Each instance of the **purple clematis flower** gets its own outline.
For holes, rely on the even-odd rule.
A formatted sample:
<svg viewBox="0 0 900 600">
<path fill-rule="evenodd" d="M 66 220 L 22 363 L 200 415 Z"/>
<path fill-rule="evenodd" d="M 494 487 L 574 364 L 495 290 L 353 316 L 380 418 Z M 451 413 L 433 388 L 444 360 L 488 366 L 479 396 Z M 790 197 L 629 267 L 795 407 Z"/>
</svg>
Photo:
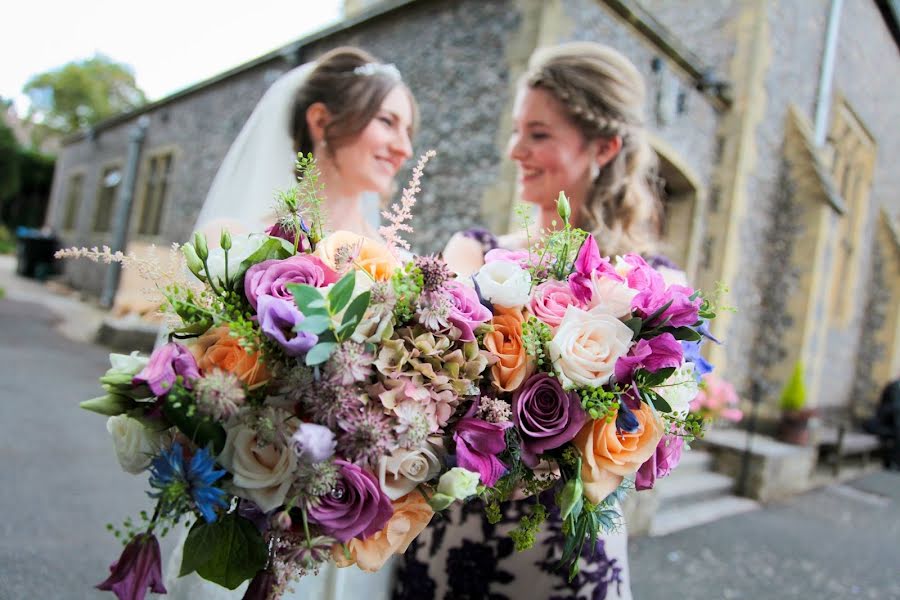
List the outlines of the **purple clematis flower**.
<svg viewBox="0 0 900 600">
<path fill-rule="evenodd" d="M 682 365 L 683 355 L 682 345 L 669 333 L 665 333 L 650 339 L 640 339 L 627 355 L 618 359 L 615 366 L 615 376 L 617 381 L 624 384 L 630 381 L 638 369 L 645 369 L 652 373 L 664 368 L 677 368 Z"/>
<path fill-rule="evenodd" d="M 489 487 L 494 486 L 499 478 L 506 472 L 506 466 L 496 457 L 506 448 L 505 431 L 513 422 L 491 423 L 472 417 L 465 417 L 458 422 L 454 438 L 456 449 L 457 465 L 471 471 L 478 472 L 482 483 Z"/>
<path fill-rule="evenodd" d="M 161 568 L 160 548 L 156 537 L 152 534 L 137 534 L 126 546 L 118 560 L 110 566 L 111 575 L 95 587 L 100 590 L 113 592 L 119 600 L 144 600 L 148 587 L 154 594 L 167 594 L 162 575 Z"/>
<path fill-rule="evenodd" d="M 265 335 L 280 345 L 288 356 L 297 357 L 309 351 L 318 342 L 318 337 L 314 333 L 304 331 L 298 332 L 294 331 L 295 326 L 303 322 L 305 317 L 291 301 L 268 295 L 262 295 L 258 297 L 257 315 L 260 326 Z"/>
<path fill-rule="evenodd" d="M 183 346 L 173 341 L 158 348 L 152 353 L 149 361 L 144 369 L 134 376 L 132 383 L 136 385 L 146 384 L 155 396 L 162 396 L 168 393 L 174 384 L 177 376 L 182 376 L 185 387 L 191 389 L 193 380 L 200 377 L 199 369 L 193 355 Z"/>
<path fill-rule="evenodd" d="M 622 277 L 616 273 L 615 269 L 611 263 L 600 255 L 599 248 L 593 235 L 588 235 L 581 247 L 574 264 L 574 271 L 567 279 L 573 294 L 582 303 L 588 303 L 593 296 L 594 289 L 592 275 L 597 274 L 612 278 L 617 281 L 625 281 Z"/>
</svg>

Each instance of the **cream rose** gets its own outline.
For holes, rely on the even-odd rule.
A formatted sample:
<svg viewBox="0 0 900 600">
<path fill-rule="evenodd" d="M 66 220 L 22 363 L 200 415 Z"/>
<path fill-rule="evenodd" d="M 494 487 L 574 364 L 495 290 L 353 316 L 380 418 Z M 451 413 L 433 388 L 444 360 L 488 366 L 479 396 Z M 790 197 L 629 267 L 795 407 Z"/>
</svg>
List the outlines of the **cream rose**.
<svg viewBox="0 0 900 600">
<path fill-rule="evenodd" d="M 587 312 L 571 305 L 549 344 L 551 358 L 563 384 L 567 387 L 574 386 L 599 387 L 607 383 L 614 372 L 615 362 L 628 351 L 634 333 L 618 319 L 608 314 Z"/>
<path fill-rule="evenodd" d="M 242 424 L 228 430 L 225 446 L 218 460 L 229 472 L 233 473 L 233 485 L 236 495 L 252 500 L 265 512 L 271 511 L 284 503 L 286 494 L 292 482 L 297 460 L 295 453 L 288 447 L 274 444 L 259 445 L 255 432 Z"/>
<path fill-rule="evenodd" d="M 379 483 L 382 490 L 392 501 L 401 498 L 415 489 L 418 484 L 426 482 L 438 474 L 440 470 L 440 460 L 437 454 L 431 446 L 427 444 L 423 447 L 412 449 L 399 449 L 387 456 L 383 456 L 379 461 L 378 470 Z"/>
<path fill-rule="evenodd" d="M 111 416 L 107 421 L 107 430 L 111 434 L 117 459 L 123 470 L 132 474 L 138 474 L 148 467 L 151 460 L 165 444 L 168 435 L 166 431 L 156 432 L 149 429 L 136 419 L 123 415 Z"/>
<path fill-rule="evenodd" d="M 590 313 L 605 313 L 620 319 L 630 317 L 632 301 L 639 291 L 629 288 L 625 282 L 616 281 L 613 277 L 607 277 L 596 273 L 592 276 L 594 292 L 587 308 Z"/>
<path fill-rule="evenodd" d="M 522 307 L 530 300 L 529 291 L 531 287 L 531 274 L 514 263 L 505 261 L 494 261 L 484 265 L 474 277 L 482 296 L 492 303 L 505 308 L 517 309 Z"/>
</svg>

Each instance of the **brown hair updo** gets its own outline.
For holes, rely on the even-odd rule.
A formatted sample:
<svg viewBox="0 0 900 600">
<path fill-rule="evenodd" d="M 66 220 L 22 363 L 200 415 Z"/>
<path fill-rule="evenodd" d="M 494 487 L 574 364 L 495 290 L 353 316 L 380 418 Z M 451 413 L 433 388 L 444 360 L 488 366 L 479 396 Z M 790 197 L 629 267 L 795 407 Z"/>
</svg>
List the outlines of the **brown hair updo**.
<svg viewBox="0 0 900 600">
<path fill-rule="evenodd" d="M 358 136 L 375 116 L 387 95 L 399 84 L 407 91 L 413 110 L 414 128 L 417 120 L 417 108 L 414 98 L 398 76 L 386 69 L 373 71 L 367 74 L 354 72 L 357 68 L 370 64 L 380 64 L 379 60 L 364 50 L 352 47 L 339 47 L 324 54 L 316 60 L 316 65 L 296 95 L 291 122 L 291 130 L 295 152 L 306 154 L 313 151 L 313 143 L 307 126 L 306 115 L 307 110 L 313 103 L 322 102 L 333 117 L 325 128 L 324 137 L 329 152 Z"/>
<path fill-rule="evenodd" d="M 644 125 L 645 86 L 643 78 L 633 63 L 616 50 L 599 44 L 584 42 L 575 42 L 537 50 L 532 56 L 524 79 L 525 85 L 546 90 L 559 100 L 571 120 L 587 140 L 620 136 L 622 140 L 621 151 L 603 167 L 591 185 L 581 215 L 576 216 L 582 226 L 594 234 L 604 253 L 611 254 L 634 252 L 649 254 L 656 252 L 661 229 L 661 204 L 655 190 L 656 157 L 647 140 Z"/>
</svg>

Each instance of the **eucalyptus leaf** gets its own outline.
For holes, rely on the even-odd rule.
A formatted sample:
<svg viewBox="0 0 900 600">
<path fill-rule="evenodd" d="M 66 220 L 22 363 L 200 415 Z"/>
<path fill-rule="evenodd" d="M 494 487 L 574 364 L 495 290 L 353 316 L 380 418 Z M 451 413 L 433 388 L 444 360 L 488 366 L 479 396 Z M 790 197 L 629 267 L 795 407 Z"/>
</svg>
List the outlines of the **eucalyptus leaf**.
<svg viewBox="0 0 900 600">
<path fill-rule="evenodd" d="M 309 332 L 317 335 L 327 330 L 331 325 L 331 319 L 326 315 L 315 314 L 305 317 L 303 321 L 302 321 L 294 327 L 294 331 L 299 332 Z"/>
<path fill-rule="evenodd" d="M 294 298 L 295 303 L 300 312 L 309 317 L 318 314 L 327 316 L 327 312 L 324 298 L 318 288 L 305 284 L 287 284 L 286 288 L 291 293 Z"/>
<path fill-rule="evenodd" d="M 369 305 L 371 294 L 369 291 L 365 291 L 352 300 L 344 313 L 339 330 L 343 330 L 344 325 L 352 321 L 356 321 L 358 323 L 362 320 Z"/>
<path fill-rule="evenodd" d="M 338 281 L 331 289 L 328 294 L 328 301 L 331 314 L 337 314 L 347 305 L 351 298 L 355 287 L 356 277 L 355 271 L 351 271 Z"/>
<path fill-rule="evenodd" d="M 244 582 L 250 579 L 261 569 L 265 567 L 268 555 L 267 547 L 255 524 L 233 512 L 213 523 L 208 523 L 198 520 L 189 533 L 184 545 L 183 559 L 180 576 L 196 571 L 203 578 L 231 590 L 235 589 Z"/>
<path fill-rule="evenodd" d="M 305 361 L 307 366 L 313 366 L 321 364 L 328 360 L 328 359 L 336 348 L 337 344 L 333 342 L 320 342 L 307 353 Z"/>
</svg>

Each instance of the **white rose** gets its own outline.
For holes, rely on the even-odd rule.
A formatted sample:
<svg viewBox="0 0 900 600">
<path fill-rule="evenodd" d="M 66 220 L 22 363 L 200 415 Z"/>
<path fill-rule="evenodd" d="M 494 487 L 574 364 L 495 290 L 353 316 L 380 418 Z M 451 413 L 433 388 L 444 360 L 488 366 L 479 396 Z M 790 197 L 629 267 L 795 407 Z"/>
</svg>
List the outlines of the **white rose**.
<svg viewBox="0 0 900 600">
<path fill-rule="evenodd" d="M 217 460 L 233 475 L 233 485 L 236 495 L 252 500 L 265 512 L 269 512 L 284 503 L 286 494 L 292 482 L 297 460 L 295 453 L 288 447 L 271 444 L 260 446 L 254 430 L 242 424 L 227 430 L 225 447 Z"/>
<path fill-rule="evenodd" d="M 387 456 L 381 456 L 378 467 L 378 476 L 381 489 L 391 500 L 396 500 L 410 492 L 419 484 L 430 480 L 440 472 L 440 460 L 434 449 L 428 445 L 413 449 L 399 449 Z"/>
<path fill-rule="evenodd" d="M 228 270 L 229 276 L 233 277 L 241 263 L 248 258 L 270 239 L 274 239 L 267 235 L 259 233 L 232 236 L 232 246 L 228 252 Z M 220 282 L 225 280 L 225 252 L 221 247 L 210 248 L 207 263 L 210 274 L 214 279 Z M 286 240 L 281 240 L 283 246 L 293 252 L 293 246 Z"/>
<path fill-rule="evenodd" d="M 672 412 L 680 418 L 686 417 L 690 409 L 690 404 L 696 397 L 699 392 L 699 386 L 696 379 L 693 362 L 685 362 L 659 387 L 653 389 L 665 399 L 672 408 Z"/>
<path fill-rule="evenodd" d="M 661 275 L 666 286 L 678 285 L 686 287 L 690 287 L 688 284 L 686 273 L 681 270 L 663 266 L 656 267 L 656 269 Z"/>
<path fill-rule="evenodd" d="M 461 500 L 473 495 L 477 492 L 477 488 L 480 478 L 479 474 L 460 467 L 454 467 L 441 476 L 437 488 L 437 492 L 452 498 Z"/>
<path fill-rule="evenodd" d="M 639 291 L 629 288 L 625 282 L 617 281 L 613 278 L 595 274 L 592 278 L 594 291 L 588 307 L 590 313 L 604 313 L 619 319 L 631 316 L 631 306 L 633 298 L 637 295 Z"/>
<path fill-rule="evenodd" d="M 107 421 L 107 430 L 111 434 L 117 459 L 123 470 L 132 474 L 138 474 L 148 467 L 153 457 L 158 453 L 165 443 L 167 436 L 167 432 L 156 432 L 144 426 L 140 421 L 124 415 L 111 416 Z"/>
<path fill-rule="evenodd" d="M 598 387 L 606 384 L 614 372 L 615 362 L 628 352 L 634 332 L 616 318 L 606 313 L 590 313 L 573 306 L 569 306 L 549 346 L 551 358 L 563 384 L 567 387 L 573 386 Z"/>
<path fill-rule="evenodd" d="M 531 276 L 529 272 L 521 268 L 517 264 L 505 261 L 494 261 L 483 265 L 475 276 L 475 280 L 483 297 L 492 303 L 505 308 L 521 308 L 530 300 L 529 291 L 531 287 Z"/>
</svg>

